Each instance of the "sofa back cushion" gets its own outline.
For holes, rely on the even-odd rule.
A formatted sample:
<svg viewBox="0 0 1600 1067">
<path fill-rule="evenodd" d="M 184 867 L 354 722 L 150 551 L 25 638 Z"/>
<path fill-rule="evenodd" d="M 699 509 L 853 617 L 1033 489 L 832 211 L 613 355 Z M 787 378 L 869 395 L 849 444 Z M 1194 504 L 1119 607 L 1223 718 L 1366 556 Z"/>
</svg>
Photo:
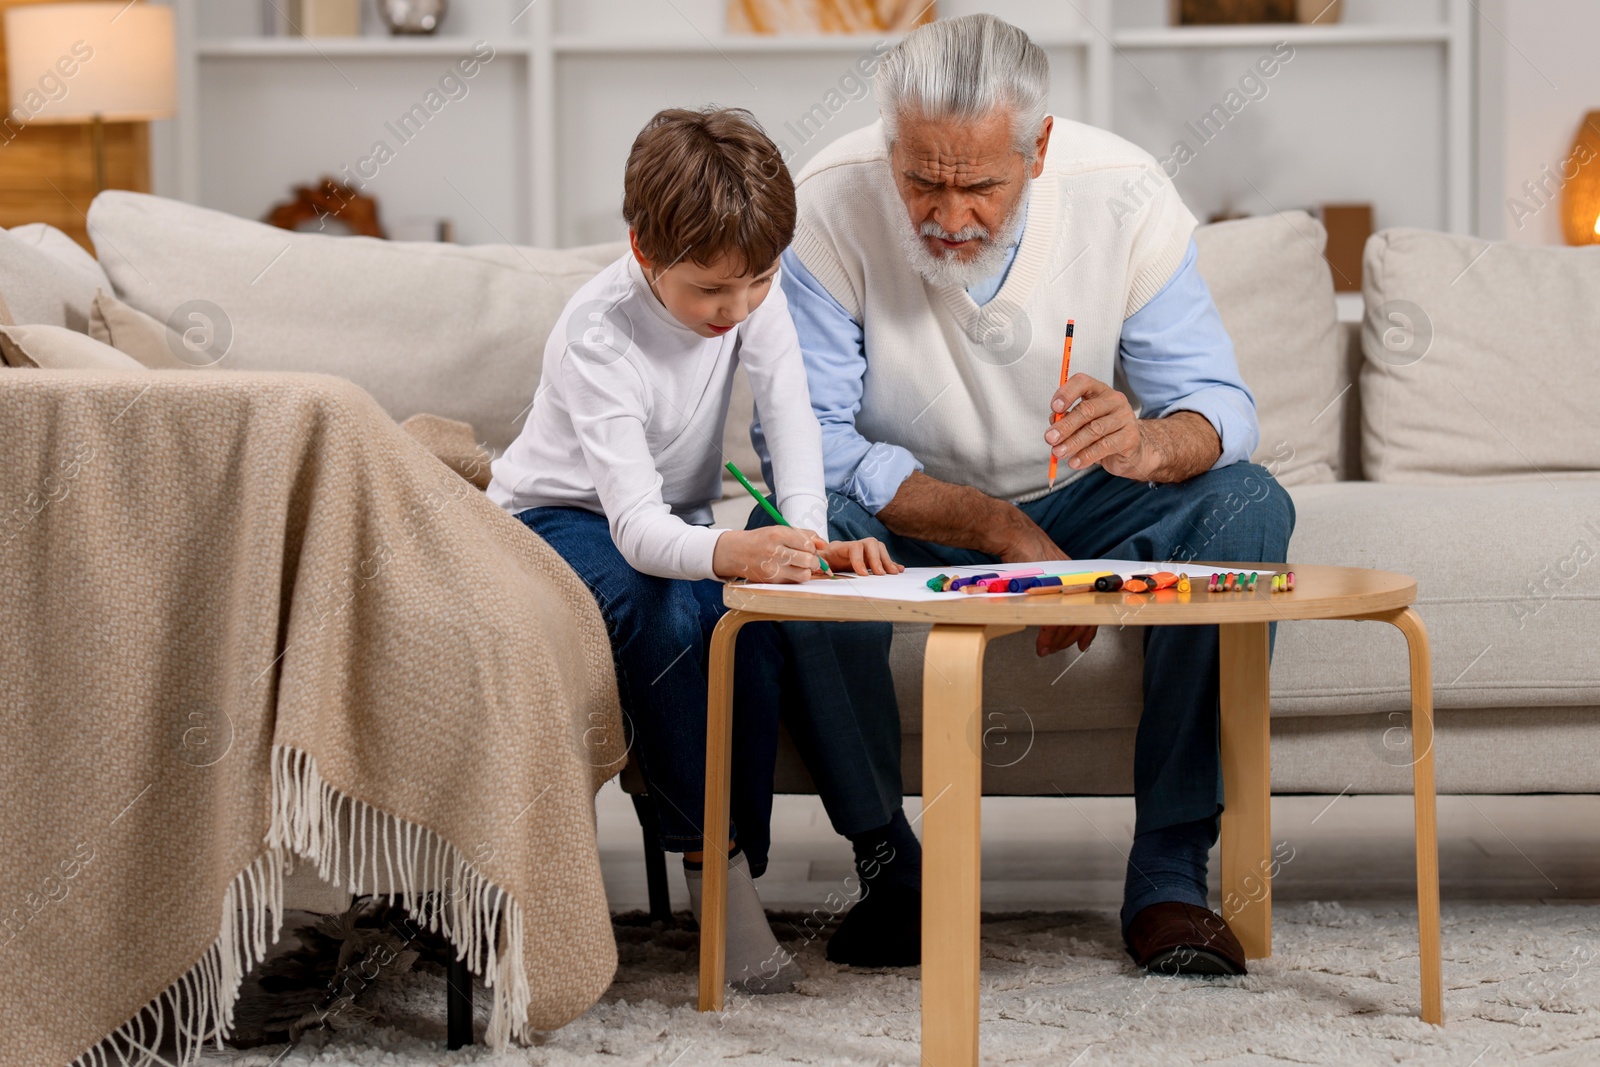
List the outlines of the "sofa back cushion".
<svg viewBox="0 0 1600 1067">
<path fill-rule="evenodd" d="M 1600 470 L 1600 436 L 1592 428 L 1600 403 L 1600 377 L 1594 373 L 1594 352 L 1600 330 L 1600 249 L 1526 246 L 1412 229 L 1389 229 L 1370 237 L 1365 250 L 1362 391 L 1362 457 L 1367 479 L 1383 482 L 1445 481 L 1470 477 L 1544 476 Z"/>
<path fill-rule="evenodd" d="M 1323 254 L 1327 233 L 1319 222 L 1300 210 L 1276 215 L 1230 221 L 1198 227 L 1195 232 L 1199 267 L 1235 346 L 1240 372 L 1255 396 L 1261 435 L 1253 459 L 1270 469 L 1286 486 L 1333 481 L 1338 467 L 1342 405 L 1348 398 L 1331 273 Z"/>
<path fill-rule="evenodd" d="M 213 346 L 217 369 L 320 372 L 342 376 L 368 391 L 397 421 L 425 411 L 472 424 L 481 442 L 499 452 L 517 435 L 537 385 L 544 342 L 568 299 L 579 286 L 622 252 L 622 244 L 559 251 L 517 247 L 414 243 L 292 232 L 194 206 L 140 194 L 116 191 L 97 196 L 88 216 L 98 255 L 121 300 L 179 332 L 190 331 Z"/>
<path fill-rule="evenodd" d="M 82 332 L 86 327 L 96 289 L 110 288 L 110 281 L 92 256 L 61 230 L 38 223 L 0 231 L 0 294 L 16 323 L 65 327 Z"/>
</svg>

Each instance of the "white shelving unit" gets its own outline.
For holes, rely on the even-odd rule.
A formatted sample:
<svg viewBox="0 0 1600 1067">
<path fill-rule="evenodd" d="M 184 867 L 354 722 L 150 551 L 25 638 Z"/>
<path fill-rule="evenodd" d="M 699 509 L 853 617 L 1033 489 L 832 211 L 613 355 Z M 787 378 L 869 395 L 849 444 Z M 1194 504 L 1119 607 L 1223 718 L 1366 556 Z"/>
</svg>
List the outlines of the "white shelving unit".
<svg viewBox="0 0 1600 1067">
<path fill-rule="evenodd" d="M 865 35 L 763 37 L 724 35 L 676 39 L 643 37 L 591 38 L 579 36 L 556 36 L 550 45 L 555 54 L 622 55 L 647 53 L 688 54 L 726 53 L 735 54 L 800 54 L 843 55 L 867 51 L 884 38 Z M 1035 42 L 1046 48 L 1082 47 L 1090 42 L 1086 34 L 1059 34 L 1035 36 Z"/>
<path fill-rule="evenodd" d="M 714 102 L 751 107 L 798 167 L 818 146 L 875 118 L 870 95 L 857 96 L 848 72 L 882 42 L 850 36 L 766 38 L 721 33 L 722 0 L 453 0 L 446 36 L 427 38 L 362 37 L 309 39 L 254 36 L 258 0 L 203 0 L 170 0 L 178 10 L 181 108 L 175 127 L 171 192 L 189 200 L 248 214 L 266 207 L 230 201 L 236 189 L 282 168 L 273 181 L 306 181 L 345 162 L 325 141 L 358 153 L 374 119 L 348 117 L 358 106 L 409 107 L 406 85 L 420 85 L 482 40 L 495 47 L 495 77 L 474 88 L 480 102 L 458 106 L 453 134 L 442 133 L 374 188 L 383 201 L 431 203 L 463 220 L 462 239 L 566 246 L 616 236 L 622 160 L 639 124 L 660 106 Z M 1226 88 L 1226 77 L 1281 41 L 1310 57 L 1282 75 L 1273 91 L 1327 108 L 1322 130 L 1287 125 L 1306 105 L 1284 106 L 1244 134 L 1178 181 L 1187 198 L 1215 196 L 1236 151 L 1257 150 L 1251 186 L 1273 207 L 1348 198 L 1377 202 L 1380 225 L 1409 224 L 1469 232 L 1474 192 L 1473 0 L 1346 0 L 1347 22 L 1329 26 L 1172 27 L 1160 24 L 1165 0 L 1000 0 L 941 0 L 945 15 L 986 8 L 1025 27 L 1052 57 L 1054 112 L 1124 133 L 1160 156 L 1164 137 Z M 1361 136 L 1385 147 L 1365 167 L 1330 165 L 1329 129 L 1347 152 L 1362 153 Z M 299 144 L 283 144 L 275 104 L 301 108 Z M 473 179 L 488 189 L 477 204 L 437 183 L 439 174 L 456 186 Z M 843 106 L 818 110 L 844 83 L 853 86 Z M 1341 85 L 1350 87 L 1355 104 L 1340 105 Z M 329 133 L 340 121 L 353 123 L 349 134 Z M 362 95 L 336 96 L 361 80 Z M 1365 104 L 1356 90 L 1371 81 Z"/>
<path fill-rule="evenodd" d="M 226 57 L 286 57 L 397 58 L 435 56 L 461 56 L 469 54 L 478 40 L 462 37 L 426 37 L 380 38 L 363 36 L 350 38 L 242 37 L 200 41 L 194 49 L 199 58 Z M 500 54 L 526 54 L 531 46 L 527 40 L 502 39 L 486 41 Z"/>
<path fill-rule="evenodd" d="M 1397 26 L 1336 24 L 1328 26 L 1306 25 L 1272 25 L 1193 27 L 1157 27 L 1116 30 L 1109 42 L 1119 48 L 1189 48 L 1268 47 L 1282 40 L 1295 46 L 1365 46 L 1409 43 L 1448 42 L 1451 30 L 1446 26 L 1402 25 Z"/>
</svg>

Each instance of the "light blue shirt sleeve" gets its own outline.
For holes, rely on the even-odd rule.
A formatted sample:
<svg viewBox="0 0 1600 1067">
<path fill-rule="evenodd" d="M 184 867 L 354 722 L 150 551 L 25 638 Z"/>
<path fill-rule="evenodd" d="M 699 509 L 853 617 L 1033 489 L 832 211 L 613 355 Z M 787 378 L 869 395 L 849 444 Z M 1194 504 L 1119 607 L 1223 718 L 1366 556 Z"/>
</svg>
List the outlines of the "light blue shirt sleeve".
<svg viewBox="0 0 1600 1067">
<path fill-rule="evenodd" d="M 906 448 L 882 442 L 870 442 L 856 430 L 855 419 L 861 406 L 867 362 L 862 327 L 814 277 L 790 249 L 782 254 L 780 280 L 799 338 L 813 410 L 821 426 L 825 482 L 828 489 L 850 497 L 874 514 L 893 499 L 903 481 L 923 466 Z M 771 467 L 758 415 L 751 434 L 769 485 L 773 484 Z"/>
<path fill-rule="evenodd" d="M 1141 417 L 1163 417 L 1184 409 L 1206 417 L 1218 434 L 1223 449 L 1213 469 L 1248 460 L 1259 442 L 1259 429 L 1253 395 L 1239 374 L 1233 345 L 1197 265 L 1198 251 L 1192 238 L 1183 262 L 1165 286 L 1139 310 L 1124 320 L 1120 343 L 1121 365 L 1127 385 L 1141 405 Z"/>
</svg>

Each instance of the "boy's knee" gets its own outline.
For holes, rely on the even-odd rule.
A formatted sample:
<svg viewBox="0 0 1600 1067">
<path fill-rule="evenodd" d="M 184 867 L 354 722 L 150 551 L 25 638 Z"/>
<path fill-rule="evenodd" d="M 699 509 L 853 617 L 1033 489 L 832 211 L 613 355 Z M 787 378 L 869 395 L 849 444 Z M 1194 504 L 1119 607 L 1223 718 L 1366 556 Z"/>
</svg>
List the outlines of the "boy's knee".
<svg viewBox="0 0 1600 1067">
<path fill-rule="evenodd" d="M 700 639 L 702 631 L 700 606 L 688 581 L 638 574 L 624 595 L 614 600 L 610 619 L 618 642 L 626 643 L 641 636 L 683 644 Z"/>
</svg>

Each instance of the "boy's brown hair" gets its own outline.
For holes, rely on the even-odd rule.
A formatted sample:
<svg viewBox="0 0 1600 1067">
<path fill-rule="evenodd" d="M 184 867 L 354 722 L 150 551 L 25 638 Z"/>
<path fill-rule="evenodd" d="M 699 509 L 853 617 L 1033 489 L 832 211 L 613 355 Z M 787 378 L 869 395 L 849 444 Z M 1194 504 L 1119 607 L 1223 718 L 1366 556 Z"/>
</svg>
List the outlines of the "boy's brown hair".
<svg viewBox="0 0 1600 1067">
<path fill-rule="evenodd" d="M 667 109 L 656 114 L 634 140 L 625 170 L 623 214 L 646 258 L 662 269 L 685 259 L 708 267 L 726 255 L 742 266 L 741 275 L 753 275 L 771 266 L 793 238 L 796 215 L 794 184 L 779 151 L 747 109 L 709 107 L 701 110 Z"/>
</svg>

